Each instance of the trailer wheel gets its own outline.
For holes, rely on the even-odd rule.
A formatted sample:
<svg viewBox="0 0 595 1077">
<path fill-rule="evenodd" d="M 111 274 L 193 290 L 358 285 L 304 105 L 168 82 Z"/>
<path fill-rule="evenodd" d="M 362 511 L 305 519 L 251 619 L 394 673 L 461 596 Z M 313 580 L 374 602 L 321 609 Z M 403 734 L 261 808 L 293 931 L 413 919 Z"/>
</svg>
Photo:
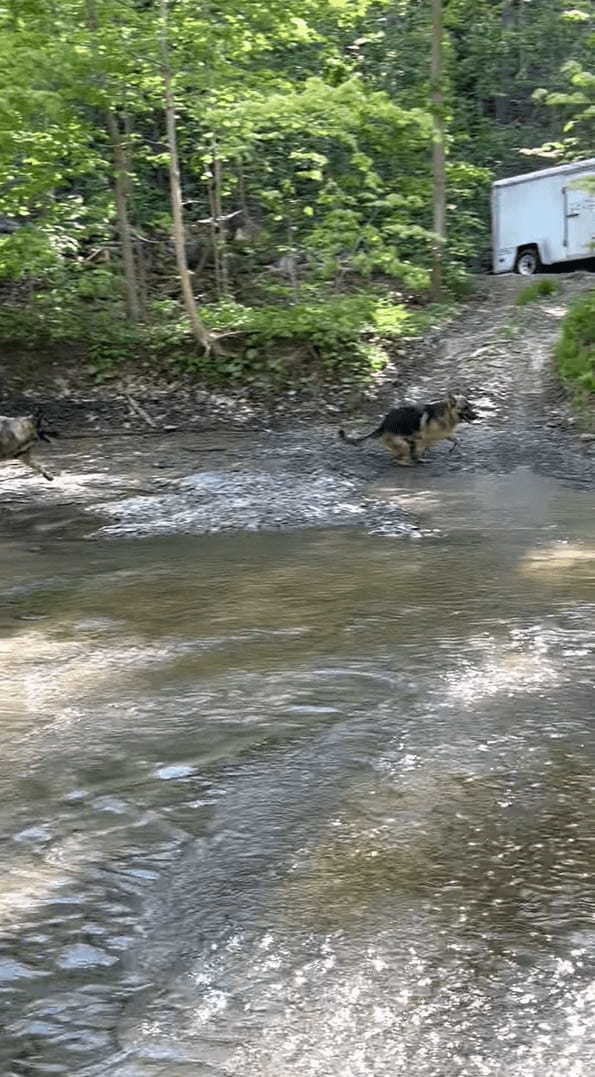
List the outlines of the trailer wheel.
<svg viewBox="0 0 595 1077">
<path fill-rule="evenodd" d="M 540 261 L 538 251 L 534 245 L 529 247 L 521 248 L 518 253 L 515 265 L 516 272 L 521 275 L 532 275 L 539 271 L 540 265 Z"/>
</svg>

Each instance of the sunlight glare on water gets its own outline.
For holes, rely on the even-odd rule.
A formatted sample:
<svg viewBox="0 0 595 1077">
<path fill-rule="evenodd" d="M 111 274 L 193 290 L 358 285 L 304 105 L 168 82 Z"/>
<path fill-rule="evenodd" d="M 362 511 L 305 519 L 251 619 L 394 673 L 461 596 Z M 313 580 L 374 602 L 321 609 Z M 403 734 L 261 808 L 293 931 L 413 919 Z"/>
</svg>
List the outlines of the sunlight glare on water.
<svg viewBox="0 0 595 1077">
<path fill-rule="evenodd" d="M 558 555 L 561 549 L 586 551 L 593 537 L 590 507 L 584 493 L 524 477 L 524 498 L 501 478 L 446 481 L 417 499 L 432 536 L 416 543 L 349 530 L 84 541 L 67 535 L 33 551 L 14 542 L 5 552 L 0 677 L 0 774 L 3 889 L 0 899 L 0 997 L 7 1017 L 0 1051 L 1 1073 L 96 1077 L 394 1077 L 586 1077 L 595 1071 L 595 780 L 593 722 L 594 594 L 586 557 Z"/>
</svg>

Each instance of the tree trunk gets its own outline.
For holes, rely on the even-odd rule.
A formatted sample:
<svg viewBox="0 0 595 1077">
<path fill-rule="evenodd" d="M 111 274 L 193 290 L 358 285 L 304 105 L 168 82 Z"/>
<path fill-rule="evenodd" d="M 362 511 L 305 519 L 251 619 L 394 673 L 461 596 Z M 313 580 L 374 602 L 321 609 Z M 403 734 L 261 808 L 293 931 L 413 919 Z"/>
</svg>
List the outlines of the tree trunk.
<svg viewBox="0 0 595 1077">
<path fill-rule="evenodd" d="M 495 99 L 495 114 L 497 122 L 503 125 L 507 123 L 509 118 L 510 88 L 513 84 L 512 72 L 508 61 L 503 61 L 503 65 L 501 77 L 501 85 L 507 89 L 503 92 L 497 93 Z M 508 35 L 513 31 L 515 23 L 514 0 L 502 0 L 500 16 L 501 27 L 500 34 L 503 43 Z"/>
<path fill-rule="evenodd" d="M 290 281 L 292 290 L 293 303 L 297 304 L 300 298 L 298 273 L 297 268 L 294 235 L 295 231 L 292 219 L 289 217 L 287 221 L 287 229 L 288 249 L 289 265 L 288 265 Z"/>
<path fill-rule="evenodd" d="M 127 313 L 131 322 L 139 322 L 141 318 L 141 307 L 139 297 L 133 244 L 131 234 L 128 210 L 128 164 L 126 151 L 116 114 L 109 107 L 106 111 L 106 125 L 112 146 L 114 170 L 114 187 L 120 246 L 124 271 Z M 99 26 L 95 0 L 86 0 L 87 23 L 93 34 L 97 33 Z M 105 76 L 99 76 L 101 84 L 105 86 Z"/>
<path fill-rule="evenodd" d="M 433 181 L 433 227 L 434 237 L 432 257 L 431 291 L 434 301 L 439 300 L 442 291 L 443 261 L 446 232 L 445 140 L 443 70 L 443 15 L 442 0 L 432 0 L 432 45 L 431 68 L 431 106 L 433 121 L 433 142 L 432 159 Z"/>
<path fill-rule="evenodd" d="M 182 194 L 177 143 L 176 118 L 167 36 L 168 0 L 160 0 L 160 42 L 169 163 L 170 191 L 173 225 L 173 235 L 178 271 L 185 305 L 194 336 L 207 353 L 212 350 L 213 342 L 207 329 L 199 315 L 192 288 L 191 278 L 188 267 L 186 252 Z"/>
<path fill-rule="evenodd" d="M 107 128 L 112 142 L 114 165 L 115 192 L 118 228 L 125 279 L 127 312 L 132 323 L 142 320 L 133 244 L 128 213 L 128 172 L 126 154 L 117 118 L 112 110 L 108 109 L 106 113 Z"/>
<path fill-rule="evenodd" d="M 230 293 L 227 239 L 225 233 L 223 220 L 221 191 L 222 183 L 222 171 L 221 162 L 218 156 L 216 143 L 213 138 L 212 148 L 213 152 L 213 163 L 212 161 L 214 206 L 216 222 L 216 234 L 219 253 L 219 258 L 221 289 L 224 297 L 229 297 Z"/>
<path fill-rule="evenodd" d="M 134 246 L 135 256 L 135 262 L 138 272 L 138 288 L 142 319 L 146 317 L 148 306 L 147 264 L 147 256 L 145 252 L 142 239 L 137 239 Z"/>
<path fill-rule="evenodd" d="M 207 187 L 210 215 L 209 229 L 210 233 L 215 281 L 215 286 L 217 297 L 220 301 L 223 295 L 221 266 L 220 261 L 220 250 L 217 232 L 217 217 L 216 202 L 214 190 L 214 176 L 212 166 L 208 174 Z"/>
</svg>

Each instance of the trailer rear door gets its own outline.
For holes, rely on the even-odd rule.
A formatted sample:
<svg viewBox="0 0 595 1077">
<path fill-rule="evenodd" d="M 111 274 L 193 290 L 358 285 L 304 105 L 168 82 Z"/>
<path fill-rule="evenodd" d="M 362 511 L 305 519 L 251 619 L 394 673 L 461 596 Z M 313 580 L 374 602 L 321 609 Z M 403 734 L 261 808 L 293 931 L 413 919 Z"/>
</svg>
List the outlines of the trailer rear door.
<svg viewBox="0 0 595 1077">
<path fill-rule="evenodd" d="M 568 184 L 564 189 L 565 217 L 565 245 L 568 259 L 595 256 L 595 174 L 589 176 L 585 176 Z M 587 183 L 583 185 L 585 179 Z"/>
</svg>

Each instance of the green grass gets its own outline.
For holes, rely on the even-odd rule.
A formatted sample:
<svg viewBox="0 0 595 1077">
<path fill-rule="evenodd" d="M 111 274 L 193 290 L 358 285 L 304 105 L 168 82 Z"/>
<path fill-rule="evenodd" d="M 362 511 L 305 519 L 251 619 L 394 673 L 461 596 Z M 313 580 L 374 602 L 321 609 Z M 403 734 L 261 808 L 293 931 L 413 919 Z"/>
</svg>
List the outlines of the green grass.
<svg viewBox="0 0 595 1077">
<path fill-rule="evenodd" d="M 511 341 L 518 337 L 519 331 L 518 326 L 506 325 L 500 328 L 497 333 L 498 338 L 504 341 Z"/>
<path fill-rule="evenodd" d="M 561 336 L 555 351 L 555 361 L 560 375 L 574 392 L 580 404 L 584 406 L 593 402 L 592 398 L 595 393 L 595 289 L 582 295 L 573 303 L 564 319 Z"/>
<path fill-rule="evenodd" d="M 549 279 L 541 279 L 531 283 L 520 292 L 516 299 L 516 306 L 523 306 L 536 301 L 542 298 L 556 294 L 561 289 L 558 283 Z"/>
</svg>

